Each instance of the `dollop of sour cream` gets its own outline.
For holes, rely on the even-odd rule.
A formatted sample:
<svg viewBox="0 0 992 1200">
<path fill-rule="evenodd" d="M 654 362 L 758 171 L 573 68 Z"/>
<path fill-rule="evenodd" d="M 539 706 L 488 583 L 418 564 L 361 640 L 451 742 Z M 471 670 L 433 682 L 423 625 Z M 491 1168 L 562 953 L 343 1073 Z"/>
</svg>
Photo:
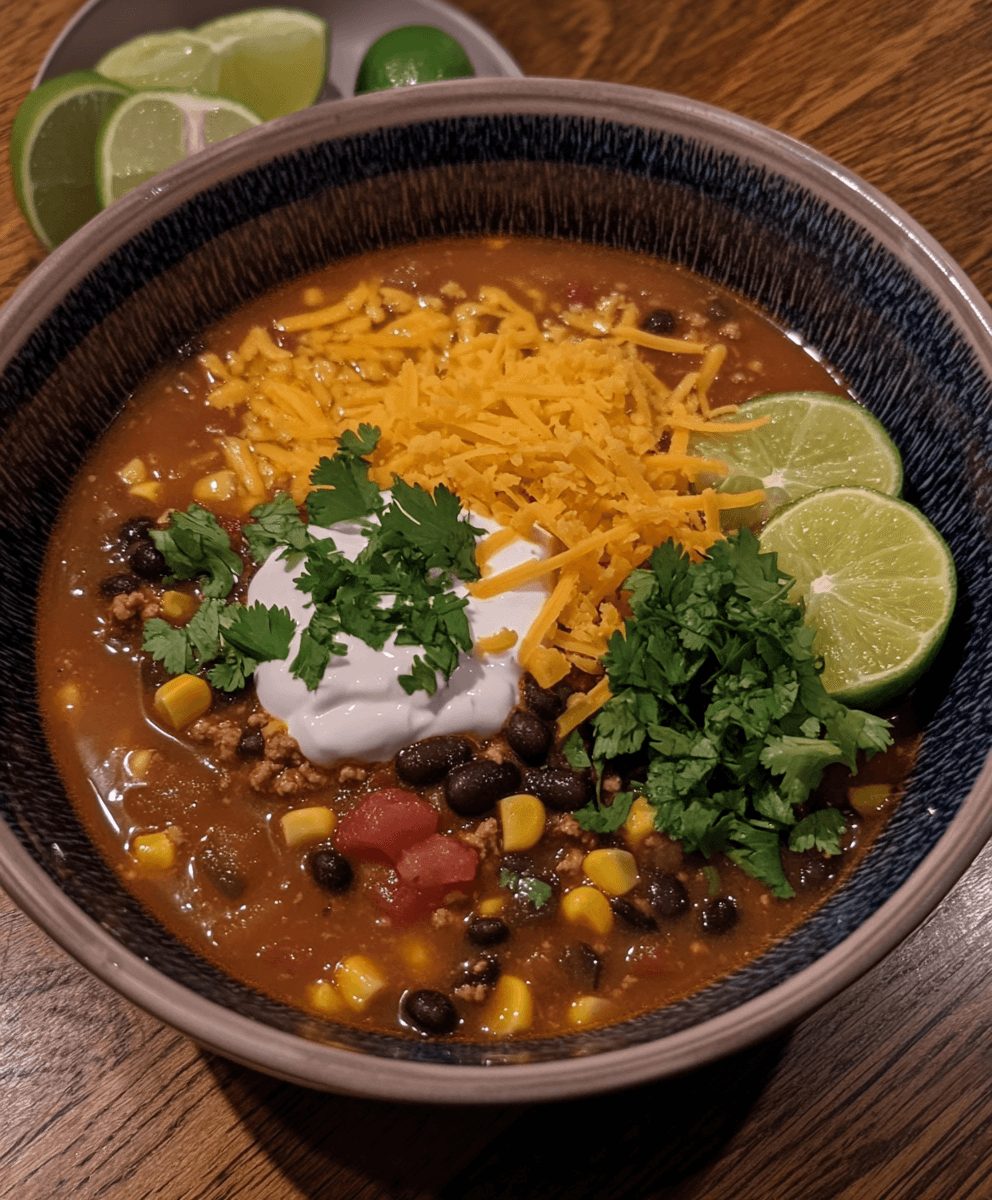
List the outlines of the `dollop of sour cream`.
<svg viewBox="0 0 992 1200">
<path fill-rule="evenodd" d="M 284 720 L 303 753 L 314 763 L 327 765 L 344 757 L 386 761 L 411 741 L 435 735 L 471 732 L 483 737 L 496 733 L 517 701 L 522 672 L 517 660 L 517 646 L 499 655 L 464 655 L 446 685 L 442 677 L 433 698 L 420 690 L 408 696 L 398 678 L 409 673 L 421 646 L 397 646 L 391 638 L 380 652 L 352 636 L 341 636 L 348 652 L 342 656 L 333 656 L 315 692 L 290 674 L 289 666 L 298 652 L 301 631 L 308 625 L 312 612 L 309 595 L 295 588 L 295 578 L 304 570 L 302 563 L 291 569 L 273 553 L 249 583 L 248 601 L 287 608 L 298 625 L 287 660 L 262 663 L 254 673 L 259 701 L 270 714 Z M 467 612 L 473 642 L 506 628 L 517 632 L 519 645 L 548 595 L 541 580 L 485 601 L 470 597 Z M 546 556 L 549 546 L 517 539 L 489 559 L 494 574 L 521 563 Z M 357 526 L 342 524 L 330 530 L 311 527 L 315 536 L 333 536 L 335 545 L 352 561 L 367 543 Z M 473 514 L 471 523 L 492 533 L 501 527 Z M 453 588 L 460 597 L 469 594 L 460 583 Z"/>
</svg>

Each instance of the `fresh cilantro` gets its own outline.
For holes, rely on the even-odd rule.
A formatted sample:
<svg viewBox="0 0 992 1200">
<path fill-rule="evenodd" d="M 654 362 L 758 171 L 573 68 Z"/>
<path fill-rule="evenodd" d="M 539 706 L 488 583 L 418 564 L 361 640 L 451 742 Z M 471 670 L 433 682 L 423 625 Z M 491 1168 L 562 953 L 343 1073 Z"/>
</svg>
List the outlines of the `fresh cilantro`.
<svg viewBox="0 0 992 1200">
<path fill-rule="evenodd" d="M 535 877 L 517 873 L 504 868 L 500 872 L 497 885 L 508 889 L 518 896 L 522 897 L 538 909 L 548 902 L 552 894 L 553 889 L 549 884 Z"/>
<path fill-rule="evenodd" d="M 836 761 L 856 770 L 858 751 L 868 756 L 892 743 L 887 722 L 873 715 L 846 708 L 825 693 L 811 631 L 787 596 L 793 581 L 778 569 L 776 555 L 762 554 L 756 538 L 744 528 L 736 536 L 713 546 L 708 559 L 695 565 L 672 541 L 655 550 L 648 569 L 634 570 L 627 582 L 631 611 L 624 633 L 614 633 L 604 659 L 613 696 L 594 718 L 593 762 L 598 766 L 622 754 L 647 751 L 647 780 L 638 786 L 654 809 L 656 827 L 681 843 L 686 852 L 723 853 L 782 898 L 793 894 L 782 867 L 781 848 L 839 853 L 844 818 L 831 808 L 799 818 L 797 811 L 821 780 L 824 768 Z M 618 795 L 610 806 L 596 801 L 575 814 L 581 826 L 607 832 L 619 827 Z"/>
<path fill-rule="evenodd" d="M 381 511 L 382 503 L 379 487 L 368 478 L 368 469 L 364 458 L 373 451 L 380 437 L 380 431 L 372 426 L 360 425 L 358 436 L 348 430 L 342 436 L 336 453 L 332 458 L 322 457 L 310 477 L 311 484 L 320 490 L 310 492 L 307 501 L 307 512 L 311 522 L 322 527 L 330 527 L 338 523 L 362 520 Z"/>
<path fill-rule="evenodd" d="M 207 576 L 200 586 L 205 596 L 215 598 L 227 597 L 234 585 L 235 578 L 243 569 L 242 559 L 231 549 L 229 536 L 212 513 L 198 505 L 192 503 L 186 512 L 175 511 L 171 514 L 169 525 L 165 530 L 150 529 L 149 533 L 156 546 L 163 555 L 171 573 L 170 580 L 184 580 Z"/>
<path fill-rule="evenodd" d="M 574 729 L 563 744 L 561 748 L 571 768 L 577 772 L 589 768 L 592 764 L 578 730 Z"/>
<path fill-rule="evenodd" d="M 277 547 L 286 547 L 285 557 L 290 559 L 294 551 L 300 553 L 305 550 L 310 537 L 306 525 L 301 519 L 296 505 L 288 494 L 280 493 L 273 501 L 262 504 L 252 510 L 253 523 L 245 525 L 243 532 L 255 562 L 261 565 Z"/>
<path fill-rule="evenodd" d="M 715 867 L 711 865 L 707 865 L 702 868 L 702 872 L 707 883 L 708 891 L 710 896 L 715 896 L 719 894 L 721 886 L 721 882 L 719 873 Z"/>
<path fill-rule="evenodd" d="M 239 604 L 226 604 L 217 598 L 206 598 L 186 626 L 176 628 L 158 617 L 147 621 L 144 628 L 143 649 L 157 661 L 162 661 L 166 671 L 172 675 L 205 671 L 211 684 L 221 690 L 234 691 L 243 688 L 260 662 L 287 657 L 295 625 L 287 610 L 255 604 L 249 608 Z"/>
</svg>

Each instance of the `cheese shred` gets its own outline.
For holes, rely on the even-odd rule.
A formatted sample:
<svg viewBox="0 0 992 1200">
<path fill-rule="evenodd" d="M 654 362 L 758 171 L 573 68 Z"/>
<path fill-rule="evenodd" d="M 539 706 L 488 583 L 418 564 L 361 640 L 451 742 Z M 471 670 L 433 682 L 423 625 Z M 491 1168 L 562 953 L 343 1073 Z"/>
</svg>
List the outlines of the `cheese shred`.
<svg viewBox="0 0 992 1200">
<path fill-rule="evenodd" d="M 202 355 L 210 405 L 241 414 L 241 429 L 218 442 L 244 512 L 282 489 L 301 505 L 309 489 L 309 475 L 321 457 L 333 455 L 341 433 L 367 423 L 382 430 L 369 473 L 385 489 L 395 475 L 431 490 L 443 483 L 471 511 L 494 520 L 506 530 L 480 542 L 478 558 L 483 578 L 470 589 L 478 597 L 490 597 L 534 579 L 549 579 L 549 597 L 531 631 L 520 631 L 519 658 L 544 687 L 553 685 L 574 666 L 599 674 L 608 639 L 623 628 L 622 582 L 659 544 L 673 537 L 697 560 L 721 537 L 720 510 L 752 501 L 752 495 L 724 497 L 705 484 L 728 473 L 723 461 L 689 453 L 689 432 L 738 432 L 762 422 L 715 420 L 733 410 L 711 408 L 707 394 L 727 354 L 723 344 L 651 335 L 637 328 L 638 310 L 621 295 L 605 296 L 594 309 L 534 310 L 498 287 L 482 287 L 474 300 L 453 284 L 438 298 L 413 295 L 369 279 L 335 302 L 288 315 L 267 329 L 255 326 L 227 356 Z M 512 539 L 549 536 L 556 553 L 495 575 L 488 560 Z M 680 364 L 678 382 L 668 387 L 642 357 L 645 350 Z M 598 684 L 579 707 L 602 703 L 609 693 Z M 575 705 L 562 718 L 572 728 Z"/>
</svg>

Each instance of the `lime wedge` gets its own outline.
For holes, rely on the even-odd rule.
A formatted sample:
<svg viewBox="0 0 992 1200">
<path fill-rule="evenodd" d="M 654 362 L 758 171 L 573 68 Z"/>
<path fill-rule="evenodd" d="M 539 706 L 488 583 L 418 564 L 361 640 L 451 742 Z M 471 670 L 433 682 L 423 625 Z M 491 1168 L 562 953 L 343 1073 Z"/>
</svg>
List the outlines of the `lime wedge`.
<svg viewBox="0 0 992 1200">
<path fill-rule="evenodd" d="M 168 167 L 198 151 L 261 123 L 259 118 L 245 106 L 220 96 L 205 96 L 190 92 L 160 90 L 136 92 L 123 102 L 105 123 L 98 137 L 96 151 L 98 193 L 102 204 L 106 206 Z"/>
<path fill-rule="evenodd" d="M 195 34 L 210 43 L 219 62 L 218 92 L 248 106 L 265 121 L 300 110 L 314 103 L 325 85 L 328 69 L 329 38 L 327 23 L 310 13 L 289 9 L 270 8 L 250 10 L 217 19 L 199 27 Z"/>
<path fill-rule="evenodd" d="M 373 43 L 361 63 L 355 87 L 356 94 L 419 83 L 473 76 L 475 71 L 460 43 L 442 30 L 426 25 L 409 25 L 392 30 Z"/>
<path fill-rule="evenodd" d="M 949 548 L 928 520 L 911 505 L 868 488 L 838 487 L 810 493 L 773 516 L 760 535 L 761 550 L 777 552 L 780 569 L 797 579 L 789 599 L 805 604 L 805 622 L 816 630 L 815 650 L 825 658 L 823 682 L 828 692 L 842 702 L 864 708 L 876 707 L 913 685 L 934 659 L 944 638 L 956 600 L 956 573 Z"/>
<path fill-rule="evenodd" d="M 864 408 L 850 400 L 821 392 L 774 393 L 746 401 L 729 421 L 769 416 L 767 424 L 753 431 L 722 436 L 711 434 L 693 436 L 690 445 L 691 452 L 727 461 L 731 475 L 755 476 L 767 488 L 782 488 L 793 501 L 818 489 L 842 485 L 866 487 L 897 497 L 901 492 L 902 468 L 900 454 L 880 422 Z"/>
<path fill-rule="evenodd" d="M 100 74 L 135 89 L 173 88 L 217 94 L 220 69 L 219 62 L 210 42 L 183 29 L 168 32 L 147 34 L 133 39 L 110 51 L 99 60 L 94 69 Z"/>
<path fill-rule="evenodd" d="M 30 93 L 18 112 L 12 128 L 10 154 L 16 198 L 30 226 L 47 250 L 54 248 L 100 211 L 101 205 L 95 184 L 94 157 L 98 133 L 108 116 L 130 93 L 128 89 L 88 71 L 78 71 L 48 81 Z"/>
</svg>

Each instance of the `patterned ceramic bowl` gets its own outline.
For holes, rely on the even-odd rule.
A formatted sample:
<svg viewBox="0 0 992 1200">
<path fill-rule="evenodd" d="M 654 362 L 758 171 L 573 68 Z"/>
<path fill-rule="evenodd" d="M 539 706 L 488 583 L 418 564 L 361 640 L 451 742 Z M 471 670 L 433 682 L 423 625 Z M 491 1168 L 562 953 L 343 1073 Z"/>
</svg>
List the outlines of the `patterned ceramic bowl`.
<svg viewBox="0 0 992 1200">
<path fill-rule="evenodd" d="M 313 108 L 234 139 L 157 178 L 90 223 L 42 264 L 0 315 L 0 521 L 4 770 L 0 806 L 0 884 L 55 940 L 124 996 L 216 1051 L 286 1079 L 366 1096 L 467 1102 L 560 1097 L 622 1086 L 692 1067 L 755 1041 L 807 1013 L 874 963 L 932 910 L 992 831 L 989 770 L 992 652 L 992 314 L 959 268 L 908 216 L 845 169 L 778 133 L 689 100 L 620 86 L 552 80 L 480 79 L 372 95 Z M 499 233 L 569 238 L 629 249 L 675 261 L 751 299 L 833 364 L 888 427 L 904 455 L 908 495 L 942 531 L 955 555 L 961 589 L 954 626 L 927 688 L 931 711 L 909 792 L 855 876 L 799 929 L 746 968 L 672 1007 L 574 1037 L 496 1045 L 436 1044 L 336 1027 L 261 997 L 199 959 L 146 915 L 99 858 L 68 804 L 41 731 L 31 650 L 41 549 L 74 473 L 127 395 L 154 366 L 224 313 L 286 279 L 338 257 L 425 237 Z"/>
</svg>

